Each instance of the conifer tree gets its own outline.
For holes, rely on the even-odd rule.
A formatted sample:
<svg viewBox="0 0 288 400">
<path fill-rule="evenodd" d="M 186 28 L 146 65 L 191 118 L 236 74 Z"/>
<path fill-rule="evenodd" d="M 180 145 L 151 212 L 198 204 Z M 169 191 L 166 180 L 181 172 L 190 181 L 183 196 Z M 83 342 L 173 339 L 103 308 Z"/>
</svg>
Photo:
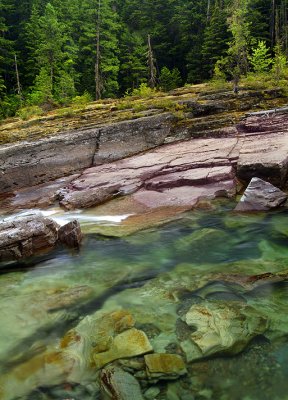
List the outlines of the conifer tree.
<svg viewBox="0 0 288 400">
<path fill-rule="evenodd" d="M 130 32 L 124 25 L 121 30 L 122 34 L 120 38 L 120 42 L 119 46 L 120 50 L 120 59 L 119 82 L 121 92 L 124 93 L 128 90 L 132 89 L 132 90 L 140 86 L 141 83 L 147 82 L 147 74 L 146 55 L 147 49 L 146 44 L 139 33 L 135 32 Z"/>
<path fill-rule="evenodd" d="M 266 45 L 265 42 L 260 40 L 258 43 L 258 46 L 253 48 L 252 51 L 252 56 L 248 57 L 251 64 L 255 73 L 264 73 L 268 71 L 270 66 L 272 62 L 272 58 L 269 54 L 269 50 Z"/>
<path fill-rule="evenodd" d="M 81 26 L 81 31 L 79 39 L 79 56 L 78 71 L 81 77 L 80 82 L 82 89 L 87 90 L 90 94 L 95 93 L 95 66 L 97 55 L 99 56 L 99 76 L 101 80 L 101 92 L 100 97 L 114 97 L 118 94 L 119 88 L 118 78 L 120 62 L 119 57 L 119 33 L 120 25 L 116 10 L 113 6 L 112 0 L 102 0 L 100 4 L 101 9 L 99 11 L 99 0 L 83 0 L 81 10 L 81 19 L 86 22 Z M 99 16 L 99 49 L 97 49 L 97 24 Z M 98 10 L 100 13 L 98 16 Z"/>
<path fill-rule="evenodd" d="M 0 0 L 0 98 L 4 96 L 4 92 L 6 91 L 9 78 L 13 73 L 12 71 L 13 67 L 13 42 L 9 39 L 8 34 L 8 27 L 5 19 L 5 15 L 9 9 L 9 5 L 2 0 Z"/>
<path fill-rule="evenodd" d="M 212 77 L 215 65 L 218 60 L 225 55 L 228 49 L 228 42 L 231 38 L 228 31 L 227 20 L 227 9 L 220 0 L 216 0 L 214 6 L 212 10 L 212 14 L 208 22 L 204 32 L 204 36 L 202 48 L 203 64 L 203 68 L 205 72 L 205 77 Z"/>
<path fill-rule="evenodd" d="M 231 15 L 228 21 L 229 25 L 229 29 L 232 35 L 232 39 L 229 45 L 228 53 L 230 61 L 230 66 L 234 84 L 234 91 L 237 92 L 238 90 L 238 85 L 241 75 L 248 73 L 248 47 L 250 38 L 249 23 L 247 20 L 249 0 L 234 0 L 231 9 Z"/>
</svg>

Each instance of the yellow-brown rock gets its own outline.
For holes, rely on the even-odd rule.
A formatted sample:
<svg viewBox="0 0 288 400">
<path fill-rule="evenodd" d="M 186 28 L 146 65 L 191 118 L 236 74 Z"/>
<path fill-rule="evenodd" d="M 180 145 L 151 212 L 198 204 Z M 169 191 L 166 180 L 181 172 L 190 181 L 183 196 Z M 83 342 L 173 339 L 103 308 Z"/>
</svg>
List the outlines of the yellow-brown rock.
<svg viewBox="0 0 288 400">
<path fill-rule="evenodd" d="M 184 362 L 181 356 L 174 354 L 169 354 L 164 353 L 160 354 L 151 354 L 145 355 L 145 359 L 147 374 L 147 376 L 151 378 L 166 379 L 175 379 L 182 375 L 186 374 L 187 370 Z"/>
<path fill-rule="evenodd" d="M 145 333 L 142 331 L 133 328 L 123 332 L 116 336 L 114 338 L 108 351 L 103 352 L 94 354 L 93 357 L 95 364 L 96 368 L 99 369 L 103 367 L 109 363 L 118 359 L 124 358 L 128 358 L 142 355 L 154 351 Z"/>
</svg>

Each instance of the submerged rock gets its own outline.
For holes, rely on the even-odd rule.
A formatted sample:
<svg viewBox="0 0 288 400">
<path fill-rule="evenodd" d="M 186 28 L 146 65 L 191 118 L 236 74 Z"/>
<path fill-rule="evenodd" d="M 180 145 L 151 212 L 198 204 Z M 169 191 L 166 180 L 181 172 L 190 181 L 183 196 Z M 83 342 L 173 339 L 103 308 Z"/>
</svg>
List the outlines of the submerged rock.
<svg viewBox="0 0 288 400">
<path fill-rule="evenodd" d="M 139 356 L 154 351 L 145 333 L 142 331 L 132 328 L 118 335 L 112 340 L 108 350 L 103 352 L 98 353 L 93 355 L 94 362 L 97 369 L 101 368 L 109 363 L 118 359 Z"/>
<path fill-rule="evenodd" d="M 184 362 L 181 356 L 174 354 L 167 354 L 165 353 L 161 354 L 149 354 L 144 356 L 145 361 L 146 365 L 146 370 L 148 379 L 177 379 L 178 377 L 187 373 L 187 370 Z"/>
<path fill-rule="evenodd" d="M 204 229 L 199 229 L 188 235 L 182 237 L 176 241 L 175 246 L 176 250 L 180 252 L 189 254 L 189 258 L 193 257 L 194 261 L 196 259 L 202 262 L 209 260 L 214 261 L 221 261 L 225 252 L 224 247 L 229 248 L 231 245 L 231 237 L 225 232 L 223 230 L 211 228 L 202 228 Z"/>
<path fill-rule="evenodd" d="M 144 400 L 139 383 L 132 375 L 118 367 L 114 366 L 110 366 L 101 370 L 100 376 L 101 386 L 103 394 L 107 397 L 112 400 Z"/>
<path fill-rule="evenodd" d="M 262 180 L 262 179 L 254 177 L 251 181 L 244 193 L 234 211 L 265 211 L 276 208 L 282 205 L 287 199 L 287 194 L 282 191 L 271 184 Z"/>
<path fill-rule="evenodd" d="M 198 355 L 195 350 L 195 359 L 210 356 L 217 354 L 236 354 L 243 350 L 250 341 L 256 336 L 264 333 L 268 327 L 267 319 L 252 307 L 241 302 L 237 301 L 227 303 L 223 301 L 205 301 L 202 303 L 193 305 L 183 318 L 187 325 L 192 327 L 196 330 L 191 335 L 191 340 L 197 345 Z"/>
</svg>

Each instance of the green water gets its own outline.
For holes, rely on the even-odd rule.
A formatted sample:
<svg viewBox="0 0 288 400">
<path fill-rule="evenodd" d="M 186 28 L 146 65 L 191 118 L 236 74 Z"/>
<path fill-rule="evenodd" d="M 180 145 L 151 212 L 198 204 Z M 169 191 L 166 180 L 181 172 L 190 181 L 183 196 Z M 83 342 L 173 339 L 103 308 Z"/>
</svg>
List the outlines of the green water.
<svg viewBox="0 0 288 400">
<path fill-rule="evenodd" d="M 250 306 L 268 320 L 267 328 L 263 334 L 256 335 L 238 354 L 217 354 L 187 363 L 189 374 L 175 381 L 161 381 L 155 384 L 143 384 L 143 392 L 150 388 L 156 388 L 156 399 L 180 400 L 229 399 L 242 400 L 288 399 L 288 312 L 288 282 L 285 277 L 253 287 L 244 287 L 240 277 L 288 270 L 288 211 L 242 216 L 231 213 L 232 205 L 226 203 L 214 211 L 196 211 L 185 214 L 183 218 L 156 229 L 145 231 L 123 238 L 107 238 L 95 234 L 86 236 L 80 252 L 73 252 L 60 248 L 51 253 L 20 263 L 1 264 L 0 289 L 0 351 L 1 373 L 10 389 L 1 399 L 25 399 L 29 400 L 56 399 L 84 400 L 102 398 L 93 379 L 89 376 L 82 377 L 72 383 L 52 374 L 46 373 L 44 382 L 39 378 L 32 379 L 35 371 L 32 367 L 24 381 L 16 372 L 19 365 L 26 363 L 29 370 L 29 360 L 58 343 L 68 330 L 78 325 L 83 318 L 103 310 L 109 312 L 119 309 L 128 310 L 135 317 L 136 327 L 145 331 L 157 352 L 174 352 L 179 354 L 181 342 L 186 333 L 182 330 L 181 319 L 193 304 L 221 301 L 229 305 L 236 301 Z M 162 295 L 163 290 L 170 296 Z M 184 358 L 188 355 L 181 350 Z M 232 280 L 226 276 L 236 276 Z"/>
</svg>

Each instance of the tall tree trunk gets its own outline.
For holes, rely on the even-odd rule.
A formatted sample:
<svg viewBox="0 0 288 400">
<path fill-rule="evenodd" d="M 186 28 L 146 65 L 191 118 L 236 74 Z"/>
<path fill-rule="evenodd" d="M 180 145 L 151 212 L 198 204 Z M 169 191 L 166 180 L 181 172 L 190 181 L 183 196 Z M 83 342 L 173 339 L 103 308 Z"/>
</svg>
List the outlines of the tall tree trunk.
<svg viewBox="0 0 288 400">
<path fill-rule="evenodd" d="M 211 0 L 208 0 L 207 7 L 207 23 L 210 19 L 210 14 L 211 4 Z"/>
<path fill-rule="evenodd" d="M 22 91 L 20 81 L 19 73 L 18 68 L 17 56 L 15 53 L 14 57 L 15 63 L 15 69 L 17 85 L 17 92 L 19 96 L 20 100 L 20 104 L 22 107 Z"/>
<path fill-rule="evenodd" d="M 101 11 L 101 0 L 99 0 L 98 5 L 97 23 L 96 40 L 96 51 L 95 72 L 95 95 L 97 101 L 101 98 L 101 90 L 102 84 L 101 86 L 100 67 L 100 31 Z"/>
<path fill-rule="evenodd" d="M 275 44 L 275 22 L 276 18 L 275 17 L 276 9 L 276 5 L 275 0 L 271 0 L 271 18 L 270 25 L 271 43 L 271 47 L 273 48 Z"/>
<path fill-rule="evenodd" d="M 285 1 L 282 2 L 283 12 L 283 19 L 282 23 L 283 29 L 283 43 L 285 55 L 287 56 L 288 52 L 288 32 L 287 9 L 287 2 Z"/>
<path fill-rule="evenodd" d="M 153 53 L 151 43 L 151 38 L 149 34 L 148 35 L 148 58 L 149 76 L 149 85 L 151 88 L 155 88 L 156 84 L 156 69 L 154 61 Z"/>
</svg>

